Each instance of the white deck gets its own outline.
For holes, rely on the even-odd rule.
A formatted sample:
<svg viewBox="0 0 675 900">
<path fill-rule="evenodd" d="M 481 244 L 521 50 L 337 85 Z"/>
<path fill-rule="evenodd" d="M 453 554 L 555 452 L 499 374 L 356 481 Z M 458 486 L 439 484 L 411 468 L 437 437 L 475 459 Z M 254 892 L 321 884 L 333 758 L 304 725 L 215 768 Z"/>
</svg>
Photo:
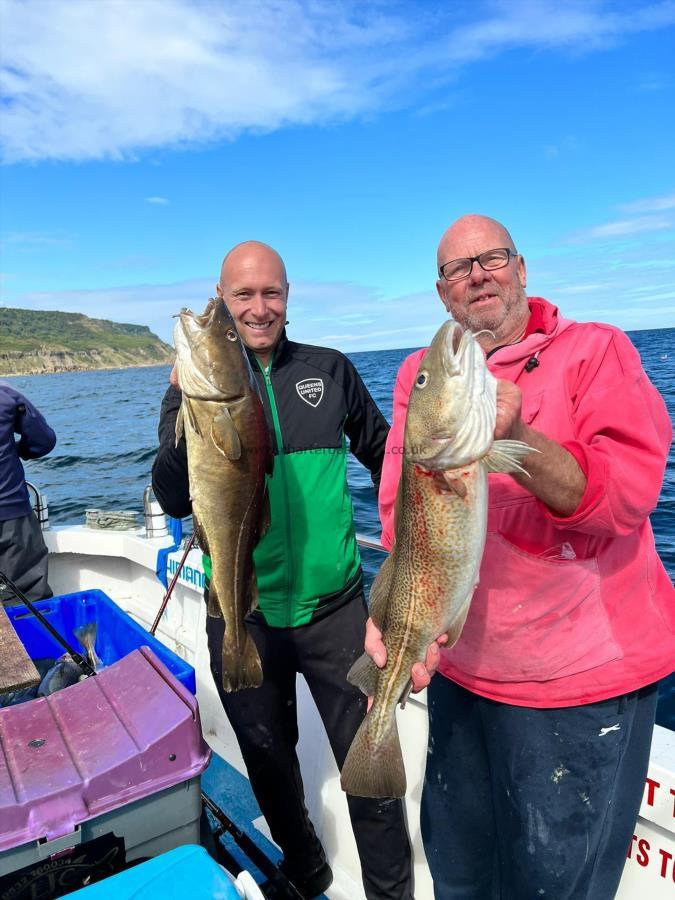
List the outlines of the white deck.
<svg viewBox="0 0 675 900">
<path fill-rule="evenodd" d="M 157 550 L 170 544 L 170 538 L 146 539 L 143 532 L 110 532 L 76 526 L 50 529 L 44 533 L 50 553 L 49 583 L 56 594 L 96 588 L 104 591 L 146 628 L 151 627 L 165 591 L 155 575 Z M 299 753 L 308 809 L 334 869 L 335 882 L 327 894 L 332 900 L 361 900 L 364 896 L 360 882 L 358 859 L 336 767 L 318 715 L 302 677 L 298 677 L 298 705 L 300 721 Z M 617 900 L 672 900 L 675 877 L 675 733 L 656 727 L 642 809 Z M 195 667 L 199 701 L 205 738 L 219 755 L 246 775 L 235 737 L 222 710 L 209 670 L 205 633 L 205 606 L 202 599 L 203 575 L 200 552 L 190 552 L 156 635 L 169 647 Z M 418 815 L 426 748 L 427 726 L 424 694 L 417 696 L 398 715 L 409 787 L 406 799 L 409 829 L 415 855 L 415 893 L 417 900 L 433 900 L 433 891 L 421 842 Z M 169 557 L 169 579 L 183 555 L 177 552 Z M 269 836 L 263 819 L 255 825 Z"/>
</svg>

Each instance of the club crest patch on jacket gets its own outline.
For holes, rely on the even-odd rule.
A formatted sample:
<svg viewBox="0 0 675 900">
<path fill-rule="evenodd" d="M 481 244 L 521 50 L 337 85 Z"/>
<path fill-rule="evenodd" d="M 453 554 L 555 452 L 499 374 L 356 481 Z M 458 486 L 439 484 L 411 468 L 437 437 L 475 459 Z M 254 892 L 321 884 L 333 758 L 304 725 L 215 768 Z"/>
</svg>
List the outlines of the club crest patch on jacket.
<svg viewBox="0 0 675 900">
<path fill-rule="evenodd" d="M 307 378 L 296 383 L 296 390 L 300 398 L 309 405 L 315 408 L 319 405 L 323 397 L 324 389 L 323 380 L 319 378 Z"/>
</svg>

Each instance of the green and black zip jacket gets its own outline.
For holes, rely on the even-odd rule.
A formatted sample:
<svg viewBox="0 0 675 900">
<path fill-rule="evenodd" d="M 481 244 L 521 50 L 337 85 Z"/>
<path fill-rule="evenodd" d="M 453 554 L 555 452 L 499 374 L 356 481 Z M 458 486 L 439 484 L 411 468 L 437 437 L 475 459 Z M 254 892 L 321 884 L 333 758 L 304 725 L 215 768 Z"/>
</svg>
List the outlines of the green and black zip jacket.
<svg viewBox="0 0 675 900">
<path fill-rule="evenodd" d="M 370 472 L 377 491 L 389 427 L 350 360 L 333 349 L 300 344 L 287 340 L 284 333 L 267 371 L 263 371 L 255 355 L 249 355 L 261 392 L 274 445 L 274 471 L 268 482 L 272 524 L 254 552 L 260 610 L 267 624 L 274 627 L 294 627 L 310 623 L 358 594 L 362 587 L 360 558 L 354 530 L 352 502 L 347 482 L 347 447 Z M 175 446 L 175 422 L 181 400 L 181 392 L 170 386 L 162 402 L 159 427 L 160 448 L 151 473 L 155 495 L 165 512 L 177 519 L 191 514 L 185 440 Z M 209 575 L 211 561 L 204 557 L 205 569 Z"/>
</svg>

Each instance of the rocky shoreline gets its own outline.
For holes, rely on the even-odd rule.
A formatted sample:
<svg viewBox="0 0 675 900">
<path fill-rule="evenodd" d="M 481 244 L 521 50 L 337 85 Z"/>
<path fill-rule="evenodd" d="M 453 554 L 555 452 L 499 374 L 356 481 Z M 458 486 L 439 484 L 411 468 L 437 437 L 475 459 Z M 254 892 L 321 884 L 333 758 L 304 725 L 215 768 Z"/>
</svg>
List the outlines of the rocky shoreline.
<svg viewBox="0 0 675 900">
<path fill-rule="evenodd" d="M 124 351 L 108 349 L 68 350 L 48 350 L 47 348 L 34 351 L 10 351 L 0 352 L 0 377 L 8 377 L 25 375 L 54 374 L 67 372 L 144 367 L 173 363 L 173 353 L 139 348 L 133 351 Z"/>
<path fill-rule="evenodd" d="M 172 363 L 174 355 L 172 347 L 165 343 L 146 326 L 91 318 L 81 313 L 0 307 L 0 377 L 153 366 Z"/>
</svg>

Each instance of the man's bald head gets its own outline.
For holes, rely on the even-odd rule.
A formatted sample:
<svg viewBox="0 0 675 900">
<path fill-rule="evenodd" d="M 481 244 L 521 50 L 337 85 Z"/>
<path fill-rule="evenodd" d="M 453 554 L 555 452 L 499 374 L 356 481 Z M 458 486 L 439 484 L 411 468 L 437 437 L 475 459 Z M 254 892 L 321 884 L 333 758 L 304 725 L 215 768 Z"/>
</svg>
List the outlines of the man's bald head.
<svg viewBox="0 0 675 900">
<path fill-rule="evenodd" d="M 467 214 L 456 220 L 444 233 L 439 244 L 437 254 L 437 266 L 439 270 L 442 265 L 450 260 L 465 256 L 474 256 L 488 248 L 486 242 L 494 248 L 499 247 L 506 247 L 515 251 L 515 245 L 511 236 L 507 229 L 496 220 L 489 217 L 476 214 Z"/>
<path fill-rule="evenodd" d="M 224 258 L 219 282 L 216 288 L 217 294 L 223 298 L 233 318 L 244 344 L 255 353 L 263 365 L 267 366 L 276 346 L 281 338 L 286 321 L 286 312 L 289 287 L 284 264 L 280 255 L 268 245 L 257 241 L 246 241 L 235 246 Z"/>
<path fill-rule="evenodd" d="M 526 293 L 526 269 L 523 257 L 517 253 L 512 237 L 502 224 L 487 216 L 472 214 L 460 217 L 446 230 L 438 246 L 437 263 L 439 275 L 436 285 L 439 296 L 449 314 L 464 327 L 481 335 L 477 338 L 486 351 L 520 339 L 525 330 L 530 313 Z M 474 259 L 468 275 L 448 281 L 441 273 L 441 268 L 451 260 Z M 510 252 L 502 266 L 483 268 L 477 258 L 488 251 L 507 248 Z"/>
<path fill-rule="evenodd" d="M 270 246 L 262 242 L 250 240 L 239 243 L 228 252 L 224 258 L 221 266 L 220 283 L 221 287 L 228 283 L 228 279 L 233 272 L 237 272 L 242 265 L 256 267 L 262 264 L 267 268 L 277 265 L 281 282 L 288 287 L 285 265 L 279 253 Z"/>
</svg>

